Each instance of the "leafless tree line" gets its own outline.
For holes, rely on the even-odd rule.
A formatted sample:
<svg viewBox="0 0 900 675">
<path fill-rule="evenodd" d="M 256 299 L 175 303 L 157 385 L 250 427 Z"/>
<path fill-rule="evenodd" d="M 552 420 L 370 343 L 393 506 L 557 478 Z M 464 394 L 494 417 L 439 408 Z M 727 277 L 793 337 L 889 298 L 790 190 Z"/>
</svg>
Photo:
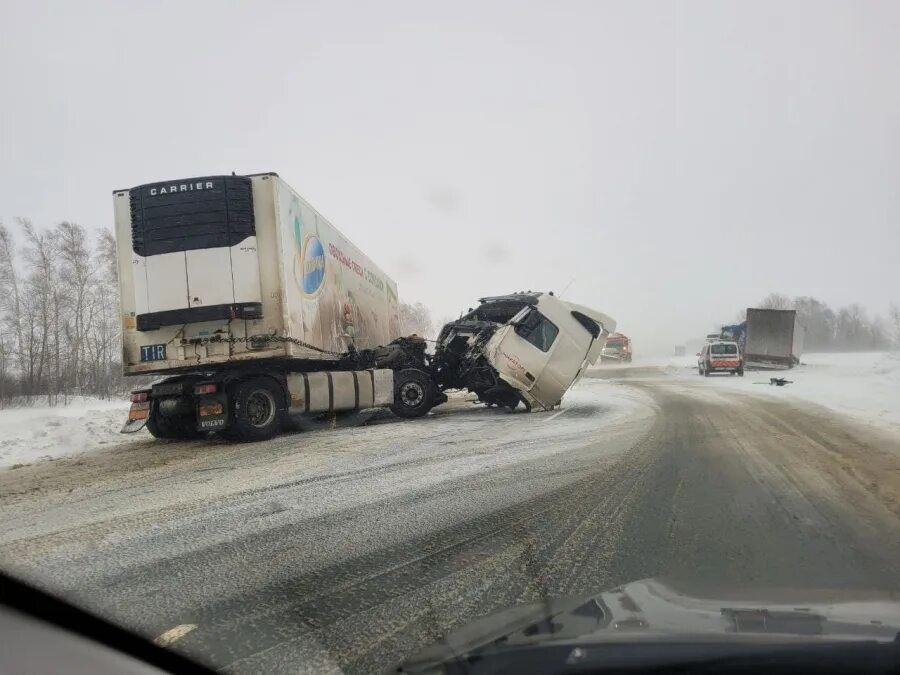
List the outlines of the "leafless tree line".
<svg viewBox="0 0 900 675">
<path fill-rule="evenodd" d="M 871 315 L 860 305 L 855 303 L 836 309 L 830 308 L 826 303 L 815 298 L 805 296 L 793 298 L 779 293 L 771 293 L 755 306 L 766 309 L 795 309 L 805 329 L 804 350 L 809 351 L 856 351 L 900 349 L 900 307 L 896 303 L 891 305 L 886 319 L 877 315 Z M 745 320 L 746 312 L 742 310 L 738 319 Z"/>
<path fill-rule="evenodd" d="M 0 407 L 14 400 L 31 401 L 43 396 L 50 405 L 65 402 L 70 396 L 87 395 L 108 398 L 122 393 L 127 387 L 121 375 L 120 334 L 115 241 L 110 231 L 91 233 L 77 223 L 63 222 L 48 230 L 41 230 L 26 219 L 19 219 L 17 236 L 0 222 Z"/>
</svg>

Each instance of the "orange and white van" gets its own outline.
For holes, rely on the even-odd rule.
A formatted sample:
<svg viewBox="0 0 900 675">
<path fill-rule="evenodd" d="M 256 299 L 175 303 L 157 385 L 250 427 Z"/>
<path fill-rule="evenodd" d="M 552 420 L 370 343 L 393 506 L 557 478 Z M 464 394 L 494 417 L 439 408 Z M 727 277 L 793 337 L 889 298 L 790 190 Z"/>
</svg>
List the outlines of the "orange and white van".
<svg viewBox="0 0 900 675">
<path fill-rule="evenodd" d="M 744 371 L 744 362 L 737 343 L 733 341 L 713 340 L 706 343 L 698 355 L 698 370 L 700 375 L 707 376 L 713 372 L 729 372 L 743 377 Z"/>
</svg>

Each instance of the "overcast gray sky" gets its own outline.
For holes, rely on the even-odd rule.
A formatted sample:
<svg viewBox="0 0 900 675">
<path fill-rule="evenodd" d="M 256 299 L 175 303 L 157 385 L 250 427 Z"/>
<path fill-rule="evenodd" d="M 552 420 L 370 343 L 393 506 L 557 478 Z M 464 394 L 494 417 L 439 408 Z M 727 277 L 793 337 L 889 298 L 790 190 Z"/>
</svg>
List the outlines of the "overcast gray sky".
<svg viewBox="0 0 900 675">
<path fill-rule="evenodd" d="M 569 289 L 565 296 L 607 312 L 646 349 L 662 348 L 703 334 L 771 291 L 819 297 L 834 305 L 857 301 L 882 314 L 900 290 L 900 2 L 724 2 L 232 2 L 0 2 L 0 218 L 26 216 L 46 227 L 66 218 L 93 227 L 111 227 L 111 190 L 158 180 L 232 172 L 276 171 L 398 281 L 404 299 L 425 302 L 440 317 L 467 308 L 481 295 L 528 289 Z"/>
</svg>

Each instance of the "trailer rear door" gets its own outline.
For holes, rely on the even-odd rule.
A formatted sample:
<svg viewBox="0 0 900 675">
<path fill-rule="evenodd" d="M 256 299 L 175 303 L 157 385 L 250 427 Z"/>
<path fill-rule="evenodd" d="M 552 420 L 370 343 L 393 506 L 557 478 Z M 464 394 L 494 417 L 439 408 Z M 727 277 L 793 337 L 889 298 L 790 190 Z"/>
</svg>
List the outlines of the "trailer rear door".
<svg viewBox="0 0 900 675">
<path fill-rule="evenodd" d="M 130 190 L 133 263 L 135 281 L 137 330 L 153 330 L 166 325 L 240 318 L 258 318 L 261 314 L 261 300 L 251 180 L 242 176 L 215 176 L 144 185 Z"/>
</svg>

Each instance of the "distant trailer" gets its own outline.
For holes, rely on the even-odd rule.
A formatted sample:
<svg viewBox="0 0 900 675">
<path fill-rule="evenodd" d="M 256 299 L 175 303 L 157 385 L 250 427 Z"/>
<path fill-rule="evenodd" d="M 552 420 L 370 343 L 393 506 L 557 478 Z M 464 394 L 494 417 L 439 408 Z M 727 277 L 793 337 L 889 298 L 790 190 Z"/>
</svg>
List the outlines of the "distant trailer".
<svg viewBox="0 0 900 675">
<path fill-rule="evenodd" d="M 799 363 L 802 353 L 805 331 L 795 310 L 783 310 L 748 308 L 744 346 L 744 359 L 747 367 L 766 368 L 791 368 Z"/>
</svg>

